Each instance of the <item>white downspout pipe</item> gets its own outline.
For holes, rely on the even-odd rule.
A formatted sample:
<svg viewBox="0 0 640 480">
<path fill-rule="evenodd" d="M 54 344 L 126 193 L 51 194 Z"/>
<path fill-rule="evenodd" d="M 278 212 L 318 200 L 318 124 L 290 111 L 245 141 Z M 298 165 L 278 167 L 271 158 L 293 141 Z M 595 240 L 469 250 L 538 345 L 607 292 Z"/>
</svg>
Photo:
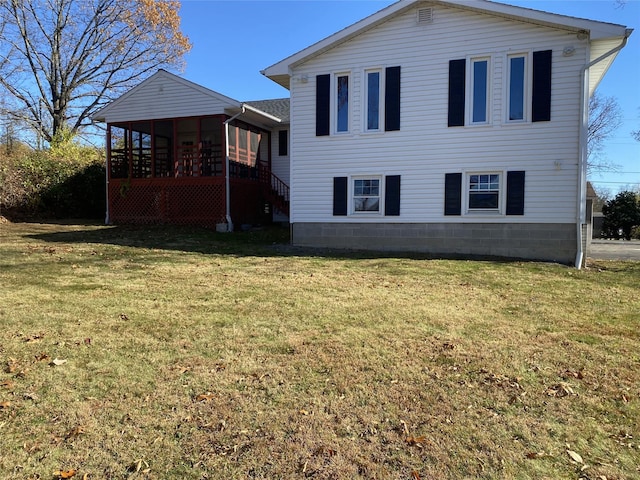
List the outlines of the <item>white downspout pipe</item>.
<svg viewBox="0 0 640 480">
<path fill-rule="evenodd" d="M 578 205 L 576 222 L 577 244 L 577 252 L 575 262 L 575 267 L 581 270 L 584 260 L 584 254 L 582 243 L 582 226 L 586 221 L 586 187 L 587 165 L 587 146 L 589 113 L 588 109 L 590 96 L 589 95 L 588 72 L 591 67 L 624 48 L 632 31 L 631 29 L 627 29 L 621 44 L 585 65 L 580 71 L 582 98 L 580 112 L 581 124 L 579 134 L 579 159 L 578 180 L 577 199 Z"/>
<path fill-rule="evenodd" d="M 230 168 L 229 147 L 230 149 L 229 140 L 229 124 L 241 115 L 245 113 L 245 106 L 242 105 L 241 111 L 235 115 L 224 121 L 225 129 L 225 180 L 226 202 L 226 210 L 227 232 L 233 232 L 233 225 L 231 217 L 230 180 Z"/>
<path fill-rule="evenodd" d="M 109 125 L 107 125 L 107 135 L 105 135 L 105 194 L 106 204 L 105 221 L 105 225 L 110 225 L 109 195 L 109 188 L 110 166 L 110 136 L 111 134 Z"/>
</svg>

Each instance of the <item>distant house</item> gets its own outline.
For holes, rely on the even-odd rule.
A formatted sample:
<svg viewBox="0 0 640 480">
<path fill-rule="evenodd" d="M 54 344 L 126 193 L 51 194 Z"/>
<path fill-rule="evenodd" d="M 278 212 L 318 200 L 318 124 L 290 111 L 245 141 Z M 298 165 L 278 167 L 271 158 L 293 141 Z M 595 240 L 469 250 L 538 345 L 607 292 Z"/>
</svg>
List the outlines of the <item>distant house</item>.
<svg viewBox="0 0 640 480">
<path fill-rule="evenodd" d="M 287 220 L 289 211 L 289 188 L 287 184 L 289 168 L 288 146 L 289 98 L 254 102 L 240 102 L 161 70 L 98 112 L 92 119 L 107 123 L 107 223 L 164 223 L 205 225 L 233 229 L 233 225 L 263 223 L 279 217 Z"/>
<path fill-rule="evenodd" d="M 402 0 L 265 69 L 262 73 L 291 91 L 291 208 L 292 242 L 297 245 L 511 257 L 548 260 L 582 266 L 588 241 L 586 202 L 586 137 L 588 100 L 632 31 L 623 26 L 575 18 L 480 0 Z"/>
</svg>

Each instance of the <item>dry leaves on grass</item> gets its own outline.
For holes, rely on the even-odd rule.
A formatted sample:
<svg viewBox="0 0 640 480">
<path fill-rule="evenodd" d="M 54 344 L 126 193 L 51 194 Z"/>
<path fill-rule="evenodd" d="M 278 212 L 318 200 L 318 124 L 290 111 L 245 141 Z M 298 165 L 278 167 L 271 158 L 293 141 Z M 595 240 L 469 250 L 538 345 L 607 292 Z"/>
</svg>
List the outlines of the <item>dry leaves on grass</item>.
<svg viewBox="0 0 640 480">
<path fill-rule="evenodd" d="M 405 440 L 408 445 L 413 446 L 422 446 L 426 444 L 427 440 L 425 436 L 417 436 L 419 437 L 412 436 L 408 436 Z"/>
<path fill-rule="evenodd" d="M 572 460 L 577 463 L 580 464 L 584 463 L 584 462 L 581 456 L 576 452 L 568 449 L 567 452 L 567 453 Z"/>
<path fill-rule="evenodd" d="M 565 382 L 561 382 L 552 386 L 551 386 L 546 389 L 545 394 L 548 396 L 561 398 L 573 395 L 578 396 L 572 388 L 571 385 Z"/>
<path fill-rule="evenodd" d="M 195 397 L 195 401 L 198 402 L 207 402 L 215 398 L 215 395 L 210 393 L 211 392 L 208 392 L 204 394 L 200 394 Z"/>
<path fill-rule="evenodd" d="M 60 470 L 56 471 L 53 475 L 59 479 L 68 479 L 73 477 L 77 474 L 77 470 L 71 469 L 69 470 Z"/>
</svg>

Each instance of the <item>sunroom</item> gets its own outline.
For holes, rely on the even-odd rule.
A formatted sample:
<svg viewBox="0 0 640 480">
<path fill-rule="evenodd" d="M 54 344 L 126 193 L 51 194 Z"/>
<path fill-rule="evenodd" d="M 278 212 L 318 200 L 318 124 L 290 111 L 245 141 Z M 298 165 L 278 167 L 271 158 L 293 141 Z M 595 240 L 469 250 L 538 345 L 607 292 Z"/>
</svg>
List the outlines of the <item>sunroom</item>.
<svg viewBox="0 0 640 480">
<path fill-rule="evenodd" d="M 234 225 L 270 222 L 273 207 L 288 214 L 288 187 L 271 173 L 271 131 L 279 122 L 279 118 L 249 105 L 228 98 L 161 70 L 121 97 L 99 111 L 93 120 L 107 122 L 107 223 L 129 223 L 150 224 L 159 223 L 201 225 L 232 229 Z"/>
</svg>

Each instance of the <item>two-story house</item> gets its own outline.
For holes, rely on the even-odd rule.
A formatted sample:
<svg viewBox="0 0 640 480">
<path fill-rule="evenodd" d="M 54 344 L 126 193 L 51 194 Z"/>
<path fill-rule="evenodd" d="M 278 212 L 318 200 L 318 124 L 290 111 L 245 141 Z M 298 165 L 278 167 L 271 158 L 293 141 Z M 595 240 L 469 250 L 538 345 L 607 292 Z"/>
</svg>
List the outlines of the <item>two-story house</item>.
<svg viewBox="0 0 640 480">
<path fill-rule="evenodd" d="M 587 242 L 586 214 L 586 142 L 589 98 L 632 31 L 623 26 L 564 16 L 480 0 L 402 0 L 265 69 L 262 73 L 291 91 L 290 183 L 292 240 L 295 245 L 541 259 L 582 266 Z"/>
</svg>

